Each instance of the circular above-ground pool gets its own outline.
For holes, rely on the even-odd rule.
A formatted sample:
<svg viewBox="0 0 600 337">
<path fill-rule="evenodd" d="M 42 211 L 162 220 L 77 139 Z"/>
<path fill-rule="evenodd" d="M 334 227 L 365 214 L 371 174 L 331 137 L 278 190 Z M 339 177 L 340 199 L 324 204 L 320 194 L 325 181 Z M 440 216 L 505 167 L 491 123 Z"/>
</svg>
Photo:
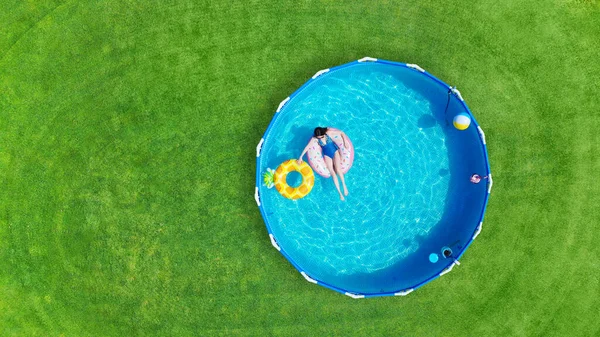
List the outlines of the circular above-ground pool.
<svg viewBox="0 0 600 337">
<path fill-rule="evenodd" d="M 459 92 L 415 65 L 365 58 L 357 61 L 317 72 L 310 80 L 280 104 L 274 117 L 257 147 L 257 168 L 255 198 L 266 224 L 272 244 L 310 281 L 354 297 L 390 295 L 404 295 L 451 270 L 480 230 L 492 182 L 483 132 L 474 119 Z M 344 131 L 354 145 L 354 164 L 344 177 L 350 194 L 341 201 L 332 179 L 315 175 L 314 185 L 308 195 L 298 200 L 285 199 L 275 188 L 268 188 L 263 182 L 263 174 L 289 159 L 298 158 L 317 126 L 332 127 Z M 461 113 L 472 121 L 463 132 L 453 125 L 454 117 Z M 471 181 L 472 174 L 479 174 L 481 182 L 477 183 Z M 289 175 L 286 181 L 292 186 L 299 184 Z"/>
</svg>

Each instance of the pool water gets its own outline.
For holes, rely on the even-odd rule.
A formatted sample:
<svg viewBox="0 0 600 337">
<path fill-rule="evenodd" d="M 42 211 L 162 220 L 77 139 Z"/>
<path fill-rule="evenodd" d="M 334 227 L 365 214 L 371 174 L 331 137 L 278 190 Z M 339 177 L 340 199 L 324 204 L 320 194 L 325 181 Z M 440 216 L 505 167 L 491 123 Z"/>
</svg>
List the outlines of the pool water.
<svg viewBox="0 0 600 337">
<path fill-rule="evenodd" d="M 485 183 L 476 185 L 467 182 L 471 172 L 485 172 L 485 161 L 474 158 L 483 153 L 477 143 L 475 126 L 460 133 L 452 127 L 451 118 L 461 107 L 453 101 L 449 108 L 450 116 L 443 112 L 448 101 L 447 89 L 411 69 L 366 62 L 343 68 L 325 74 L 310 83 L 292 98 L 278 114 L 263 144 L 259 168 L 261 174 L 268 168 L 274 169 L 285 160 L 298 157 L 317 126 L 333 127 L 344 131 L 353 142 L 355 150 L 354 165 L 344 177 L 349 193 L 342 202 L 333 181 L 316 175 L 315 186 L 307 197 L 295 201 L 284 198 L 275 190 L 260 186 L 260 198 L 263 205 L 265 220 L 280 247 L 297 266 L 313 278 L 332 286 L 360 293 L 377 293 L 395 291 L 413 286 L 445 268 L 452 260 L 443 258 L 439 250 L 445 246 L 453 246 L 454 250 L 460 251 L 478 224 L 477 220 L 486 192 Z M 473 205 L 477 211 L 473 215 L 456 219 L 464 213 L 465 204 L 478 196 L 480 200 Z M 468 140 L 471 135 L 470 145 L 454 146 L 451 142 Z M 432 253 L 440 254 L 440 261 L 433 263 L 428 259 Z M 296 177 L 287 181 L 298 183 L 302 180 Z M 476 152 L 464 156 L 465 149 Z M 457 180 L 458 175 L 464 177 L 463 182 Z"/>
</svg>

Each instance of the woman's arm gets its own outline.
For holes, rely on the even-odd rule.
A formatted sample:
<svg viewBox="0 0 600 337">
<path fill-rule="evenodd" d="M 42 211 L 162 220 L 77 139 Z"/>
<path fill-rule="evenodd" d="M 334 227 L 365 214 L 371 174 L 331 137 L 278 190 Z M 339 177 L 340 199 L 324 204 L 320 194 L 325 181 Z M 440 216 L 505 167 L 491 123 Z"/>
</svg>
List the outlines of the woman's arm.
<svg viewBox="0 0 600 337">
<path fill-rule="evenodd" d="M 329 137 L 333 139 L 334 138 L 339 135 L 342 138 L 343 146 L 346 147 L 345 140 L 345 136 L 346 136 L 344 132 L 340 130 L 336 131 L 327 131 L 327 133 L 329 136 Z M 338 147 L 336 143 L 336 147 L 340 148 Z"/>
<path fill-rule="evenodd" d="M 313 141 L 312 137 L 310 142 L 309 140 L 309 142 L 304 149 L 297 162 L 300 164 L 302 162 L 302 158 L 304 155 L 308 150 L 310 146 L 312 141 Z"/>
<path fill-rule="evenodd" d="M 339 133 L 342 138 L 343 143 L 344 147 L 346 147 L 345 140 L 347 136 L 346 135 L 343 131 L 340 131 Z"/>
</svg>

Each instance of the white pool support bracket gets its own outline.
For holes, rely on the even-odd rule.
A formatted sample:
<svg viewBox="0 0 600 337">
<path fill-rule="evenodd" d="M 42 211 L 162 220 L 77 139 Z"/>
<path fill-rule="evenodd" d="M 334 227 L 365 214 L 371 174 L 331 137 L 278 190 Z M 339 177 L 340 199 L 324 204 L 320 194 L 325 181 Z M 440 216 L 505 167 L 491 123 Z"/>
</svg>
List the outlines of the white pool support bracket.
<svg viewBox="0 0 600 337">
<path fill-rule="evenodd" d="M 274 238 L 275 237 L 271 234 L 269 234 L 270 239 L 273 246 L 279 251 L 281 251 L 281 249 Z"/>
<path fill-rule="evenodd" d="M 397 293 L 394 294 L 394 296 L 405 296 L 409 294 L 414 291 L 414 288 L 409 289 L 404 291 L 401 291 Z"/>
<path fill-rule="evenodd" d="M 447 268 L 440 273 L 439 276 L 442 276 L 448 273 L 452 270 L 455 265 L 459 265 L 461 264 L 457 261 L 459 260 L 454 260 L 453 264 L 452 264 Z"/>
<path fill-rule="evenodd" d="M 416 64 L 406 64 L 407 67 L 417 70 L 421 72 L 425 72 L 425 70 Z"/>
<path fill-rule="evenodd" d="M 312 79 L 314 79 L 321 75 L 330 71 L 330 69 L 328 68 L 326 69 L 324 69 L 319 71 L 312 76 Z"/>
<path fill-rule="evenodd" d="M 290 99 L 289 95 L 288 97 L 281 102 L 278 107 L 276 111 L 276 113 L 280 112 L 280 111 L 283 107 Z"/>
<path fill-rule="evenodd" d="M 450 87 L 450 89 L 461 101 L 465 101 L 464 100 L 459 90 L 455 87 Z"/>
<path fill-rule="evenodd" d="M 473 239 L 474 240 L 480 233 L 482 229 L 482 222 L 480 222 L 478 227 L 477 230 L 473 236 L 472 240 Z"/>
<path fill-rule="evenodd" d="M 260 203 L 259 190 L 257 186 L 255 186 L 255 195 L 254 193 L 255 200 L 258 206 L 260 207 Z"/>
<path fill-rule="evenodd" d="M 317 284 L 317 281 L 311 278 L 303 271 L 302 270 L 301 274 L 308 282 L 312 283 Z"/>
<path fill-rule="evenodd" d="M 363 298 L 366 296 L 362 295 L 355 294 L 348 292 L 347 292 L 344 294 L 354 299 L 358 299 Z"/>
<path fill-rule="evenodd" d="M 488 176 L 489 183 L 488 188 L 488 194 L 491 193 L 492 186 L 493 184 L 492 175 L 491 172 Z"/>
<path fill-rule="evenodd" d="M 376 62 L 377 60 L 376 58 L 368 57 L 364 57 L 360 59 L 359 58 L 358 62 Z"/>
<path fill-rule="evenodd" d="M 256 157 L 259 157 L 260 156 L 261 148 L 262 150 L 262 145 L 264 141 L 264 137 L 263 139 L 262 137 L 258 144 L 256 148 Z"/>
<path fill-rule="evenodd" d="M 481 127 L 479 126 L 477 126 L 478 131 L 481 139 L 484 145 L 486 144 L 485 134 L 484 133 Z"/>
</svg>

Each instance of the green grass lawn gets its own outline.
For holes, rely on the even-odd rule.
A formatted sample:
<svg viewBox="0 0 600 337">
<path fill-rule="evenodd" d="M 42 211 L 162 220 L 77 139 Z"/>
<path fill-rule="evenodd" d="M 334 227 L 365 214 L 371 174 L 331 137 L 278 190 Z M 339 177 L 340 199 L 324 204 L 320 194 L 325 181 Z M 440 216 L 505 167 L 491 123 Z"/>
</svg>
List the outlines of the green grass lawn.
<svg viewBox="0 0 600 337">
<path fill-rule="evenodd" d="M 81 2 L 0 0 L 0 336 L 600 336 L 600 277 L 600 179 L 600 2 L 596 0 L 508 1 L 284 1 L 95 1 Z M 462 264 L 449 274 L 406 296 L 356 300 L 307 282 L 271 245 L 254 198 L 255 148 L 280 102 L 319 70 L 366 56 L 417 64 L 460 90 L 485 132 L 495 183 L 481 234 L 461 260 Z"/>
</svg>

